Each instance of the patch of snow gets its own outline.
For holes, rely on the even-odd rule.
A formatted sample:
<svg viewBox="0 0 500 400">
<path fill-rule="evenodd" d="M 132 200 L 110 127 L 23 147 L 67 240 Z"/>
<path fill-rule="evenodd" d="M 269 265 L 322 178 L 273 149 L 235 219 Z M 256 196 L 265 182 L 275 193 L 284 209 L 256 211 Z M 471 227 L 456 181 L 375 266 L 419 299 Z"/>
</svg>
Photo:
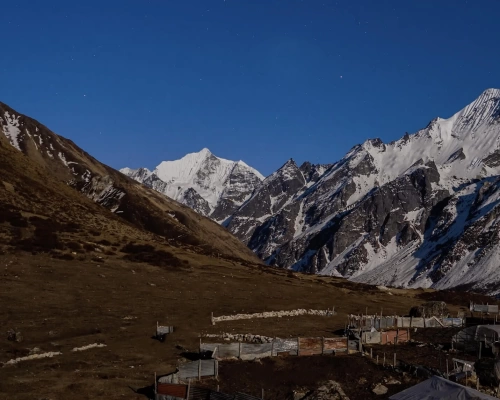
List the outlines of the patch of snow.
<svg viewBox="0 0 500 400">
<path fill-rule="evenodd" d="M 84 351 L 95 348 L 99 348 L 106 347 L 106 345 L 101 343 L 95 343 L 80 347 L 76 347 L 71 350 L 73 352 L 77 352 Z"/>
<path fill-rule="evenodd" d="M 66 160 L 65 155 L 61 152 L 59 152 L 58 155 L 60 159 L 67 168 L 69 165 L 69 164 Z"/>
<path fill-rule="evenodd" d="M 17 116 L 13 114 L 11 116 L 7 110 L 4 114 L 4 119 L 6 123 L 3 128 L 5 136 L 6 136 L 12 146 L 18 150 L 21 151 L 19 143 L 20 128 L 19 127 L 19 121 Z"/>
<path fill-rule="evenodd" d="M 51 358 L 55 356 L 63 354 L 60 352 L 45 352 L 47 353 L 34 354 L 27 356 L 9 360 L 3 365 L 14 365 L 19 363 L 20 362 L 33 360 L 47 358 Z"/>
</svg>

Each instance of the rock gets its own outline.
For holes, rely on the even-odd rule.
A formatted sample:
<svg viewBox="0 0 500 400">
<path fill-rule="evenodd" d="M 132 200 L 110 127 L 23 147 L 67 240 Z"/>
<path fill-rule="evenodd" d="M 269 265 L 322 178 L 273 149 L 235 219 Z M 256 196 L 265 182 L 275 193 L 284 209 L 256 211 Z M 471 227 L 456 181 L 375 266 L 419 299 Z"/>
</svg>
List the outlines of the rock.
<svg viewBox="0 0 500 400">
<path fill-rule="evenodd" d="M 335 381 L 328 381 L 323 385 L 313 392 L 309 394 L 302 398 L 304 400 L 350 400 L 342 389 L 340 384 Z"/>
<path fill-rule="evenodd" d="M 372 389 L 372 392 L 377 395 L 383 395 L 387 393 L 388 392 L 388 388 L 385 386 L 379 383 Z"/>
<path fill-rule="evenodd" d="M 15 341 L 15 332 L 14 330 L 10 330 L 8 331 L 7 332 L 7 340 L 11 341 Z"/>
<path fill-rule="evenodd" d="M 293 391 L 293 400 L 301 400 L 305 398 L 306 394 L 306 392 L 302 391 Z"/>
<path fill-rule="evenodd" d="M 362 377 L 358 380 L 358 384 L 361 385 L 365 385 L 367 383 L 367 379 L 363 377 Z"/>
<path fill-rule="evenodd" d="M 23 337 L 21 333 L 13 330 L 9 330 L 7 333 L 7 339 L 10 341 L 14 341 L 18 343 L 19 343 L 23 341 Z"/>
<path fill-rule="evenodd" d="M 388 385 L 400 385 L 401 383 L 401 382 L 392 377 L 389 377 L 386 381 L 385 379 L 385 384 Z"/>
</svg>

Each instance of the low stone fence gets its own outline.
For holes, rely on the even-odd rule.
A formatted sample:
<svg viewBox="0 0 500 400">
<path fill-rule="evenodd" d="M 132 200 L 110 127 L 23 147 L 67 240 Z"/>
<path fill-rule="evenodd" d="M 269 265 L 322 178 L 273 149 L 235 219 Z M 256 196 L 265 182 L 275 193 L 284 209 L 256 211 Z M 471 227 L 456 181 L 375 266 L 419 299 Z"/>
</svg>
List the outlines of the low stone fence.
<svg viewBox="0 0 500 400">
<path fill-rule="evenodd" d="M 328 316 L 332 316 L 336 314 L 334 310 L 335 309 L 329 310 L 297 309 L 296 310 L 286 311 L 273 311 L 257 313 L 247 314 L 239 314 L 223 316 L 214 317 L 212 312 L 211 318 L 213 326 L 218 322 L 238 320 L 254 319 L 259 318 L 272 318 L 289 317 L 293 317 L 305 315 L 311 315 L 327 317 Z"/>
<path fill-rule="evenodd" d="M 239 341 L 255 343 L 271 343 L 275 338 L 270 337 L 261 335 L 247 334 L 234 334 L 225 332 L 221 334 L 205 334 L 201 336 L 208 338 L 221 338 L 225 340 L 232 341 Z"/>
</svg>

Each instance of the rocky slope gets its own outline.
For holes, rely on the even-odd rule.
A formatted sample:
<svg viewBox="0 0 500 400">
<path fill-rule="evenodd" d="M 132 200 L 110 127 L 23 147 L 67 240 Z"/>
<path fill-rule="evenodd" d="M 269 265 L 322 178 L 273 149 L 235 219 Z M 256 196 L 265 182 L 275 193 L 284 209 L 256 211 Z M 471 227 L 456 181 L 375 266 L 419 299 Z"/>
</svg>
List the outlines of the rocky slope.
<svg viewBox="0 0 500 400">
<path fill-rule="evenodd" d="M 472 103 L 448 119 L 436 118 L 424 129 L 387 144 L 378 139 L 369 140 L 352 148 L 344 158 L 330 166 L 304 164 L 299 167 L 291 159 L 276 172 L 264 180 L 247 201 L 225 222 L 225 226 L 269 264 L 300 271 L 342 276 L 358 281 L 396 286 L 448 288 L 463 285 L 492 292 L 497 292 L 496 282 L 500 282 L 497 246 L 500 226 L 497 220 L 500 180 L 500 90 L 488 89 Z"/>
<path fill-rule="evenodd" d="M 123 245 L 138 238 L 156 242 L 162 246 L 187 249 L 192 253 L 200 253 L 251 262 L 259 262 L 251 251 L 219 225 L 184 206 L 140 184 L 98 161 L 78 147 L 71 141 L 55 134 L 39 122 L 21 114 L 0 102 L 0 169 L 2 173 L 0 180 L 0 207 L 3 211 L 0 216 L 0 242 L 19 245 L 19 241 L 34 241 L 45 238 L 44 230 L 49 225 L 53 226 L 50 235 L 59 235 L 68 222 L 78 224 L 83 231 L 108 230 L 127 233 L 118 241 Z M 42 224 L 37 218 L 34 222 L 26 215 L 34 215 L 43 220 L 50 220 L 54 224 Z M 52 251 L 52 244 L 43 243 Z"/>
<path fill-rule="evenodd" d="M 152 172 L 145 168 L 134 169 L 124 168 L 120 170 L 124 174 L 149 187 L 193 209 L 202 215 L 210 217 L 220 223 L 233 213 L 251 194 L 264 178 L 260 173 L 241 161 L 230 161 L 215 156 L 206 148 L 197 153 L 191 153 L 176 161 L 163 161 Z"/>
</svg>

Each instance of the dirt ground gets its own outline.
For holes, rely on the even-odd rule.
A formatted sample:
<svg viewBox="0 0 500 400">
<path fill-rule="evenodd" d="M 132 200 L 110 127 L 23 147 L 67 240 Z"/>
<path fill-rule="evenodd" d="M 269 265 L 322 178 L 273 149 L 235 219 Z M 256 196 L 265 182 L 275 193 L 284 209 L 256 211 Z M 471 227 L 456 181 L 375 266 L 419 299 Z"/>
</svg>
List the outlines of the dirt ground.
<svg viewBox="0 0 500 400">
<path fill-rule="evenodd" d="M 414 343 L 402 344 L 396 346 L 392 345 L 376 345 L 372 346 L 373 358 L 379 357 L 379 363 L 383 364 L 384 356 L 387 364 L 392 365 L 395 353 L 397 361 L 402 361 L 406 364 L 417 365 L 438 370 L 444 374 L 446 371 L 446 364 L 448 360 L 448 365 L 450 372 L 453 368 L 453 358 L 457 358 L 463 360 L 474 361 L 478 358 L 474 355 L 452 352 L 447 349 L 440 349 L 431 344 L 422 345 Z"/>
<path fill-rule="evenodd" d="M 62 355 L 46 359 L 27 361 L 0 367 L 0 398 L 33 399 L 88 399 L 104 397 L 111 399 L 145 399 L 134 391 L 152 384 L 154 373 L 165 374 L 174 371 L 185 350 L 197 351 L 200 333 L 249 333 L 273 336 L 331 336 L 345 325 L 347 314 L 384 308 L 384 313 L 403 314 L 421 300 L 415 298 L 422 290 L 400 291 L 393 295 L 375 288 L 352 283 L 339 279 L 296 274 L 258 267 L 245 267 L 199 255 L 195 263 L 175 268 L 156 267 L 147 264 L 135 263 L 111 256 L 98 260 L 93 255 L 84 260 L 61 260 L 39 255 L 5 253 L 0 260 L 0 324 L 3 328 L 0 338 L 0 363 L 25 355 L 37 347 L 41 352 L 60 351 Z M 302 308 L 325 309 L 334 306 L 339 315 L 332 317 L 303 316 L 292 318 L 261 319 L 226 322 L 211 325 L 210 314 L 218 315 Z M 157 322 L 175 326 L 175 332 L 163 343 L 151 339 Z M 20 344 L 7 340 L 7 329 L 14 329 L 22 333 L 24 339 Z M 103 342 L 106 347 L 71 353 L 73 347 Z"/>
<path fill-rule="evenodd" d="M 278 400 L 293 399 L 293 390 L 306 393 L 318 387 L 318 382 L 334 380 L 340 383 L 347 396 L 352 400 L 375 399 L 385 398 L 417 383 L 420 381 L 407 375 L 403 377 L 388 368 L 376 365 L 365 357 L 358 355 L 326 355 L 295 357 L 294 356 L 269 358 L 254 362 L 228 361 L 221 362 L 219 368 L 219 390 L 226 393 L 234 393 L 238 391 L 255 396 L 260 397 L 263 388 L 266 400 Z M 386 396 L 375 395 L 372 390 L 377 383 L 383 383 L 391 378 L 399 379 L 401 384 L 387 385 L 389 390 Z M 217 383 L 206 381 L 203 386 L 214 388 Z"/>
</svg>

